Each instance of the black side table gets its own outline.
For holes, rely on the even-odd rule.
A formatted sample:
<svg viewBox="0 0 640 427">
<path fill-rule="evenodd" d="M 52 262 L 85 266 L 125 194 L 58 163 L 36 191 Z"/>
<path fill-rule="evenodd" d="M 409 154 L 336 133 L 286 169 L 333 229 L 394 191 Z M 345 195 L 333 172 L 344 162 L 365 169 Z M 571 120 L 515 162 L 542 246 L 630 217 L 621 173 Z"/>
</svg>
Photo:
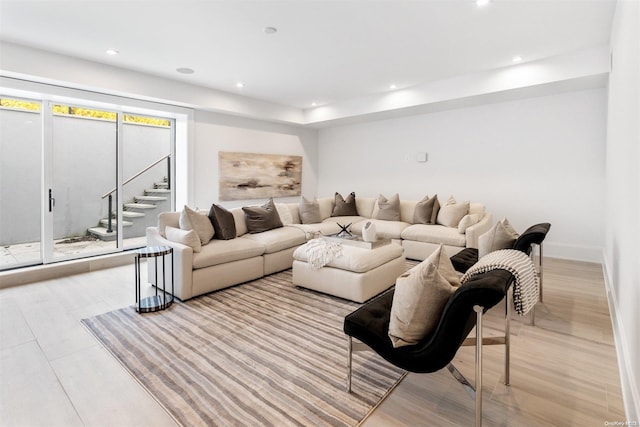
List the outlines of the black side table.
<svg viewBox="0 0 640 427">
<path fill-rule="evenodd" d="M 135 270 L 136 292 L 136 311 L 140 313 L 154 312 L 168 308 L 173 302 L 174 298 L 173 249 L 167 246 L 154 246 L 138 249 L 135 254 Z M 144 298 L 141 298 L 140 258 L 154 258 L 155 266 L 155 295 Z M 171 281 L 171 293 L 166 292 L 165 257 L 170 254 L 171 256 L 171 264 L 172 268 Z M 158 282 L 158 258 L 162 258 L 162 287 L 160 296 L 158 290 L 160 286 Z"/>
</svg>

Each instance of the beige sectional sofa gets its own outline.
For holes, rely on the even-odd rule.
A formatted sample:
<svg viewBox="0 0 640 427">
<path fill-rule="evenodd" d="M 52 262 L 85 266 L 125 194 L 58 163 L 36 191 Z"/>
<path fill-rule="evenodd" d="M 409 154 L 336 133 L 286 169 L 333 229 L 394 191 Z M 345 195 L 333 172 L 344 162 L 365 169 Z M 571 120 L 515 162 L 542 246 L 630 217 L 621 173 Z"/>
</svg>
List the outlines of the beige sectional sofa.
<svg viewBox="0 0 640 427">
<path fill-rule="evenodd" d="M 370 220 L 375 224 L 378 237 L 390 239 L 403 247 L 405 258 L 424 260 L 442 243 L 450 257 L 466 247 L 478 248 L 478 237 L 492 226 L 492 217 L 481 203 L 470 203 L 468 212 L 480 220 L 461 232 L 458 228 L 437 224 L 413 224 L 413 217 L 418 201 L 400 201 L 400 217 L 398 221 L 375 219 L 378 207 L 377 198 L 356 197 L 357 216 L 345 216 L 331 217 L 335 204 L 334 197 L 318 198 L 321 222 L 309 224 L 301 223 L 298 203 L 275 203 L 285 226 L 254 234 L 248 232 L 244 211 L 240 208 L 230 209 L 236 228 L 236 237 L 229 240 L 219 240 L 214 237 L 197 252 L 190 246 L 167 239 L 164 229 L 168 226 L 180 228 L 180 212 L 168 212 L 159 215 L 159 226 L 146 228 L 147 246 L 171 246 L 174 252 L 174 264 L 175 296 L 183 300 L 291 268 L 293 261 L 293 252 L 309 240 L 323 234 L 333 234 L 341 230 L 337 223 L 344 225 L 351 224 L 350 231 L 359 235 L 365 223 Z M 148 264 L 150 281 L 155 277 L 153 262 Z M 167 279 L 171 281 L 171 268 L 167 272 Z"/>
</svg>

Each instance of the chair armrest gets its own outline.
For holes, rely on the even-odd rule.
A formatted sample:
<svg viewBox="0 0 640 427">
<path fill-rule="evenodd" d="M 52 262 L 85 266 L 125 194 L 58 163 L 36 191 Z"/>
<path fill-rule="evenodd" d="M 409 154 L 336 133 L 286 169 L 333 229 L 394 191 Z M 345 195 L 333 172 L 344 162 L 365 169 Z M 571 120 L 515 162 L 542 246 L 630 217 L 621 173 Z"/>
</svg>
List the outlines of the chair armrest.
<svg viewBox="0 0 640 427">
<path fill-rule="evenodd" d="M 466 247 L 474 248 L 478 249 L 478 240 L 479 236 L 483 234 L 489 230 L 493 225 L 492 213 L 485 213 L 482 219 L 477 223 L 467 228 L 465 232 L 466 242 Z"/>
<path fill-rule="evenodd" d="M 193 276 L 192 272 L 193 268 L 193 249 L 186 245 L 168 240 L 161 236 L 157 227 L 148 227 L 146 230 L 146 236 L 147 246 L 170 246 L 173 250 L 173 265 L 167 269 L 165 278 L 168 288 L 172 278 L 172 272 L 175 272 L 173 276 L 174 282 L 174 295 L 181 300 L 190 299 L 193 295 L 192 286 L 193 288 Z M 148 272 L 148 279 L 150 283 L 155 284 L 155 263 L 151 262 L 147 262 Z"/>
</svg>

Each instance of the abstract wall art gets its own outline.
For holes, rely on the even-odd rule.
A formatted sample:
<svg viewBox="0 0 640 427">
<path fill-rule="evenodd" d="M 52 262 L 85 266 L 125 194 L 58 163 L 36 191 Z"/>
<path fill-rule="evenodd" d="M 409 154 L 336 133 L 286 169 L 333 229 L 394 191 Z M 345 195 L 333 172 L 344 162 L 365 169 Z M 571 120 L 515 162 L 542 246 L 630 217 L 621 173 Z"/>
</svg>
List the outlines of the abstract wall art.
<svg viewBox="0 0 640 427">
<path fill-rule="evenodd" d="M 301 194 L 302 163 L 302 156 L 237 152 L 219 152 L 219 201 L 225 201 L 298 196 Z"/>
</svg>

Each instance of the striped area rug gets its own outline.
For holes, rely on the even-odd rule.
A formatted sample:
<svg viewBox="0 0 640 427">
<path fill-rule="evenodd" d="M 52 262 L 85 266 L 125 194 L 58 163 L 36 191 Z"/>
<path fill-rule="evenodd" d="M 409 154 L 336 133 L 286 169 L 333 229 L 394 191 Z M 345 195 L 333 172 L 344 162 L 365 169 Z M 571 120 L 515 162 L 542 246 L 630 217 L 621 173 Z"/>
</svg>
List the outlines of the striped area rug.
<svg viewBox="0 0 640 427">
<path fill-rule="evenodd" d="M 83 320 L 84 324 L 179 423 L 186 426 L 356 426 L 402 377 L 404 372 L 392 366 L 371 351 L 354 353 L 353 394 L 345 392 L 347 343 L 342 327 L 344 316 L 354 310 L 358 304 L 291 286 L 291 269 L 245 284 L 193 299 L 184 303 L 176 303 L 165 311 L 139 315 L 133 306 Z"/>
</svg>

